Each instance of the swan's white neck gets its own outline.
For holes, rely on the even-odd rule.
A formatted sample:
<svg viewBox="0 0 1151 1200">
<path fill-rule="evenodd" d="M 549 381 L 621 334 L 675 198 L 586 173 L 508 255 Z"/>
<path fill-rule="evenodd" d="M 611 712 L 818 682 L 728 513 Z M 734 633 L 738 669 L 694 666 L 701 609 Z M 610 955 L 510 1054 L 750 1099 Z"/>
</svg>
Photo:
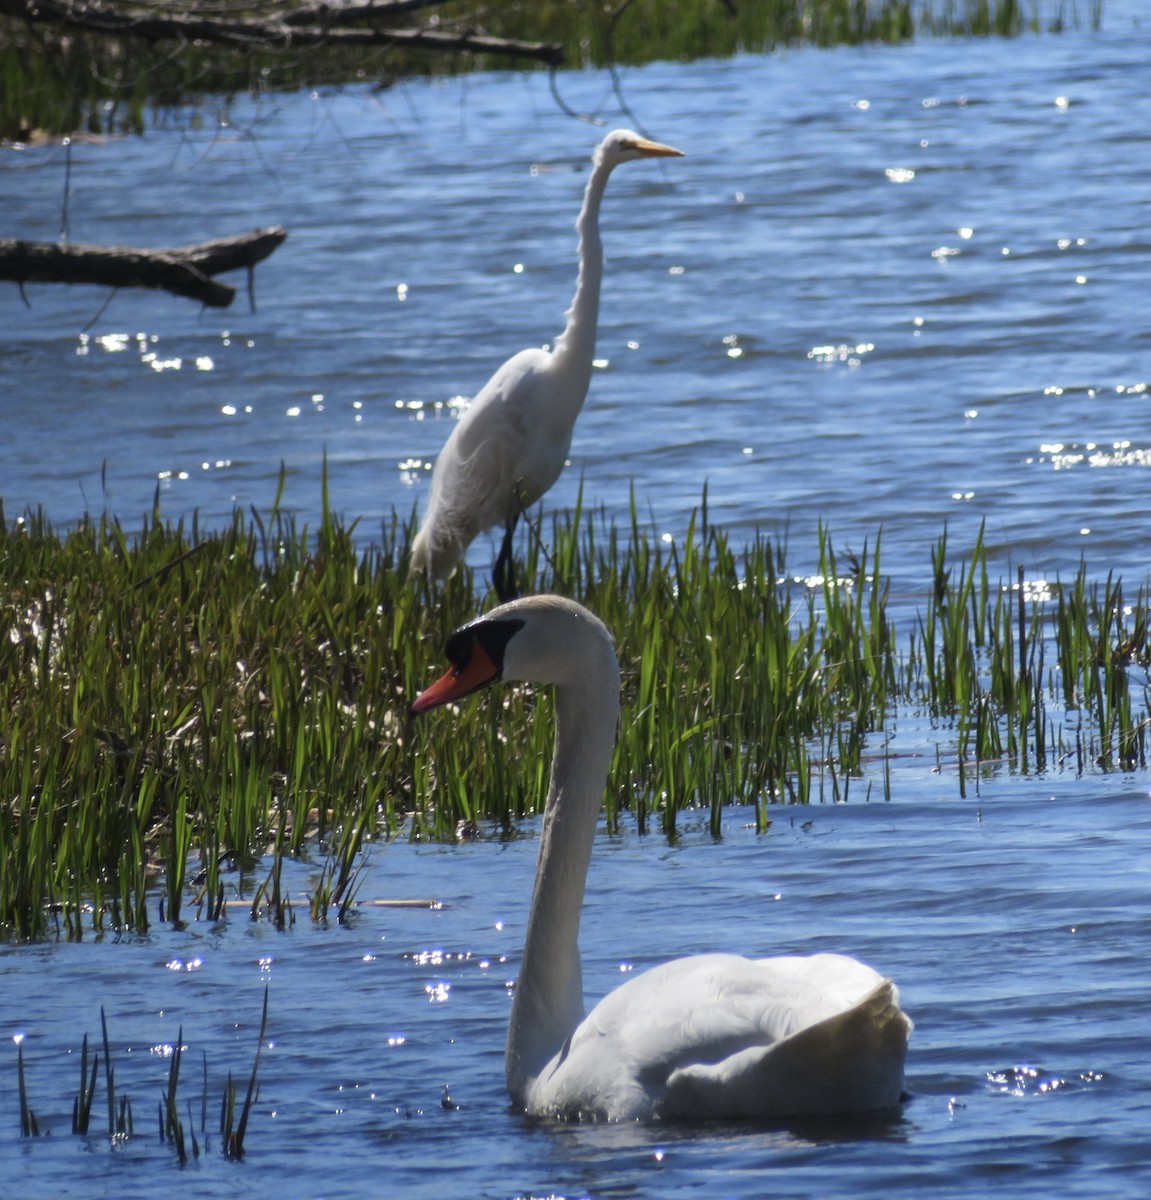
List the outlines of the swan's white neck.
<svg viewBox="0 0 1151 1200">
<path fill-rule="evenodd" d="M 525 945 L 510 1018 L 506 1056 L 507 1083 L 514 1100 L 524 1105 L 529 1087 L 584 1017 L 578 934 L 585 883 L 614 744 L 619 708 L 619 667 L 609 639 L 597 636 L 589 657 L 582 659 L 582 678 L 555 686 L 555 747 Z"/>
<path fill-rule="evenodd" d="M 581 373 L 584 388 L 579 391 L 581 405 L 591 373 L 595 350 L 599 303 L 603 271 L 603 255 L 599 224 L 599 215 L 604 191 L 613 166 L 605 163 L 597 156 L 591 175 L 588 180 L 576 226 L 579 237 L 579 269 L 575 294 L 568 310 L 566 327 L 554 343 L 553 356 L 557 365 Z"/>
</svg>

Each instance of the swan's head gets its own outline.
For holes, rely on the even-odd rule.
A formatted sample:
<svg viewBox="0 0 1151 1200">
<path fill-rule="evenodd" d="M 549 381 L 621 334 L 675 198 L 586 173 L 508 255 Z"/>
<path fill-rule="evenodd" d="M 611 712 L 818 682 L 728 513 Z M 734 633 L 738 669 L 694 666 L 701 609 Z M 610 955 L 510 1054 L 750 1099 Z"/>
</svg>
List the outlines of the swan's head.
<svg viewBox="0 0 1151 1200">
<path fill-rule="evenodd" d="M 618 672 L 611 635 L 600 620 L 580 605 L 560 596 L 534 595 L 503 604 L 455 631 L 449 638 L 444 652 L 452 665 L 447 673 L 415 699 L 411 709 L 416 714 L 460 699 L 501 679 L 556 685 L 601 679 L 604 672 L 615 673 L 610 685 L 613 693 L 618 693 Z"/>
<path fill-rule="evenodd" d="M 646 138 L 631 130 L 615 130 L 607 135 L 596 151 L 594 157 L 597 164 L 603 164 L 613 168 L 621 163 L 643 158 L 660 157 L 674 157 L 683 156 L 681 151 Z"/>
</svg>

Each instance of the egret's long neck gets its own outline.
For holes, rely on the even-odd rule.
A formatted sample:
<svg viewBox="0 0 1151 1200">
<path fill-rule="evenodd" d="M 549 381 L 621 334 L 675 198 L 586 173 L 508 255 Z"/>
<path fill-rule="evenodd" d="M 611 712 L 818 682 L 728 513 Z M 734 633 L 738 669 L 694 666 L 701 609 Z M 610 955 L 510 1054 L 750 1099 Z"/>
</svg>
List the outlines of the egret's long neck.
<svg viewBox="0 0 1151 1200">
<path fill-rule="evenodd" d="M 581 405 L 590 378 L 595 350 L 599 303 L 603 270 L 603 256 L 599 225 L 599 214 L 605 187 L 612 168 L 597 160 L 588 180 L 581 209 L 576 224 L 579 241 L 579 270 L 575 294 L 567 315 L 567 324 L 563 332 L 556 340 L 553 352 L 557 365 L 580 375 L 584 385 L 578 392 Z"/>
<path fill-rule="evenodd" d="M 588 663 L 583 680 L 557 687 L 555 695 L 556 737 L 551 779 L 541 836 L 530 918 L 508 1031 L 506 1067 L 509 1090 L 518 1102 L 524 1103 L 529 1085 L 562 1047 L 584 1016 L 578 934 L 586 877 L 614 743 L 618 715 L 619 671 L 613 650 L 605 640 L 599 661 Z"/>
</svg>

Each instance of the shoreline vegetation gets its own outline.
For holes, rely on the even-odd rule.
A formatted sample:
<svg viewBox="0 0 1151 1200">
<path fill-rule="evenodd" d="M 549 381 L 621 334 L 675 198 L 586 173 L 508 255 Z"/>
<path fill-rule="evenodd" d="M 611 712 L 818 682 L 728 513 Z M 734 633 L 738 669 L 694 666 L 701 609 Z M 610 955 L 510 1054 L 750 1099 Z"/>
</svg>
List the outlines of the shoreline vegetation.
<svg viewBox="0 0 1151 1200">
<path fill-rule="evenodd" d="M 563 0 L 505 0 L 480 7 L 474 0 L 385 0 L 315 5 L 307 0 L 255 0 L 227 9 L 198 0 L 0 0 L 0 141 L 21 144 L 74 134 L 101 136 L 141 132 L 177 108 L 305 87 L 371 86 L 383 90 L 402 78 L 469 71 L 608 67 L 769 51 L 782 46 L 898 42 L 921 36 L 1005 36 L 1101 25 L 1103 0 L 626 0 L 611 4 L 576 4 Z"/>
<path fill-rule="evenodd" d="M 146 931 L 151 920 L 220 919 L 243 903 L 253 916 L 290 924 L 296 914 L 280 883 L 284 859 L 303 859 L 315 868 L 305 910 L 315 920 L 344 919 L 352 909 L 365 853 L 381 840 L 514 836 L 519 820 L 536 815 L 550 763 L 550 720 L 535 718 L 551 697 L 517 687 L 501 702 L 466 703 L 452 723 L 411 719 L 409 701 L 442 671 L 446 635 L 493 601 L 467 567 L 434 596 L 406 571 L 414 524 L 394 514 L 375 546 L 357 549 L 356 527 L 331 513 L 325 481 L 319 527 L 301 527 L 281 507 L 284 479 L 271 513 L 237 513 L 224 529 L 164 523 L 158 508 L 136 534 L 104 515 L 57 533 L 41 515 L 0 516 L 0 940 Z M 761 535 L 739 548 L 708 519 L 706 492 L 681 541 L 668 544 L 633 512 L 621 528 L 599 510 L 537 515 L 516 573 L 530 591 L 558 591 L 586 603 L 615 632 L 623 673 L 623 713 L 604 814 L 612 829 L 626 810 L 639 828 L 673 837 L 683 808 L 705 812 L 717 837 L 730 804 L 751 805 L 764 829 L 770 804 L 891 798 L 893 768 L 925 762 L 922 744 L 902 750 L 895 725 L 931 727 L 936 768 L 952 775 L 960 798 L 997 773 L 1088 773 L 1146 769 L 1148 745 L 1148 592 L 1129 597 L 1119 579 L 1091 582 L 1084 564 L 1070 581 L 994 580 L 982 540 L 958 552 L 940 536 L 913 619 L 891 619 L 878 539 L 858 556 L 835 549 L 831 532 L 820 531 L 816 576 L 789 576 L 781 549 Z"/>
</svg>

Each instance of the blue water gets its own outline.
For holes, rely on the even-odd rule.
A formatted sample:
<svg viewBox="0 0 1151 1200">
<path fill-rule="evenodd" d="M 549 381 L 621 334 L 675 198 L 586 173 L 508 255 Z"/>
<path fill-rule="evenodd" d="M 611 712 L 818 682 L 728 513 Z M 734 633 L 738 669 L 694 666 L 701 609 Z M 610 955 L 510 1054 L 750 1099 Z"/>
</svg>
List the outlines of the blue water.
<svg viewBox="0 0 1151 1200">
<path fill-rule="evenodd" d="M 587 996 L 598 997 L 626 971 L 693 950 L 846 950 L 892 974 L 917 1025 L 909 1061 L 910 1100 L 899 1120 L 814 1128 L 618 1129 L 535 1126 L 509 1110 L 501 1081 L 504 1027 L 530 889 L 535 828 L 511 843 L 376 847 L 361 895 L 441 899 L 440 909 L 362 909 L 350 928 L 314 929 L 304 915 L 284 934 L 244 916 L 133 940 L 0 948 L 0 1033 L 23 1037 L 31 1104 L 51 1138 L 19 1141 L 14 1046 L 0 1054 L 0 1144 L 13 1195 L 139 1197 L 187 1184 L 201 1196 L 954 1196 L 1079 1194 L 1143 1197 L 1151 1186 L 1148 1042 L 1151 779 L 1062 769 L 1031 777 L 990 769 L 961 800 L 953 770 L 937 766 L 926 727 L 923 757 L 896 760 L 889 803 L 865 802 L 866 777 L 846 805 L 777 810 L 765 835 L 736 809 L 719 844 L 692 827 L 676 846 L 629 829 L 596 845 L 583 934 Z M 819 521 L 857 552 L 882 530 L 884 566 L 907 613 L 927 588 L 931 548 L 946 523 L 953 549 L 969 548 L 982 521 L 1002 576 L 1118 572 L 1134 586 L 1147 578 L 1151 311 L 1143 301 L 1149 269 L 1147 38 L 1135 4 L 1109 5 L 1103 33 L 785 53 L 623 72 L 624 117 L 603 74 L 560 76 L 566 103 L 680 146 L 685 159 L 620 168 L 602 212 L 607 259 L 597 372 L 566 471 L 546 505 L 586 500 L 623 517 L 632 491 L 658 532 L 679 537 L 707 482 L 710 514 L 741 538 L 761 529 L 786 542 L 797 573 L 815 565 Z M 72 146 L 68 227 L 74 241 L 173 245 L 282 222 L 290 238 L 255 274 L 257 307 L 214 312 L 168 296 L 40 286 L 0 291 L 0 492 L 9 521 L 40 505 L 60 526 L 107 508 L 132 528 L 158 491 L 164 515 L 222 523 L 236 506 L 268 508 L 284 464 L 287 505 L 314 524 L 326 455 L 334 504 L 370 543 L 392 511 L 419 505 L 456 396 L 472 393 L 506 355 L 556 335 L 574 283 L 574 219 L 596 130 L 560 113 L 542 76 L 485 75 L 371 91 L 280 97 L 161 118 L 144 138 Z M 187 1045 L 182 1092 L 196 1103 L 204 1053 L 213 1116 L 227 1071 L 247 1080 L 267 983 L 270 1023 L 245 1162 L 223 1161 L 217 1141 L 181 1174 L 155 1134 L 155 1113 L 180 1025 Z M 101 1004 L 138 1135 L 117 1149 L 69 1134 L 81 1034 L 99 1038 Z M 65 150 L 49 147 L 0 152 L 0 209 L 13 236 L 51 240 L 61 232 Z M 317 867 L 299 863 L 289 884 L 302 903 Z M 472 561 L 485 567 L 494 547 L 481 538 Z"/>
<path fill-rule="evenodd" d="M 948 787 L 910 776 L 898 802 L 774 810 L 768 834 L 755 835 L 749 811 L 732 811 L 719 844 L 690 825 L 676 847 L 629 830 L 600 840 L 590 877 L 582 935 L 587 995 L 598 998 L 631 969 L 718 946 L 755 954 L 839 949 L 881 966 L 900 982 L 904 1005 L 916 1020 L 907 1075 L 912 1096 L 899 1117 L 781 1128 L 560 1128 L 530 1123 L 508 1108 L 502 1077 L 503 1036 L 530 888 L 534 840 L 423 848 L 400 842 L 376 852 L 366 897 L 438 897 L 440 910 L 362 909 L 350 928 L 315 929 L 305 918 L 284 934 L 236 915 L 226 927 L 195 925 L 124 944 L 86 942 L 0 951 L 5 1029 L 23 1032 L 31 1103 L 53 1137 L 19 1143 L 12 1048 L 6 1051 L 0 1109 L 8 1176 L 20 1196 L 146 1196 L 183 1183 L 155 1136 L 155 1108 L 167 1079 L 168 1051 L 183 1026 L 185 1092 L 198 1113 L 203 1053 L 209 1067 L 210 1129 L 228 1070 L 246 1080 L 256 1042 L 264 985 L 270 985 L 270 1017 L 260 1093 L 242 1165 L 224 1161 L 217 1145 L 185 1170 L 200 1195 L 358 1196 L 979 1196 L 1000 1185 L 1023 1197 L 1045 1195 L 1054 1187 L 1093 1196 L 1142 1196 L 1150 1178 L 1145 1135 L 1151 1115 L 1151 1068 L 1146 1055 L 1149 800 L 1145 784 L 1061 779 L 979 801 L 955 802 Z M 82 1031 L 99 1040 L 99 1007 L 105 1004 L 120 1090 L 130 1094 L 140 1135 L 119 1153 L 69 1134 Z M 302 897 L 310 873 L 302 866 L 289 884 Z"/>
</svg>

